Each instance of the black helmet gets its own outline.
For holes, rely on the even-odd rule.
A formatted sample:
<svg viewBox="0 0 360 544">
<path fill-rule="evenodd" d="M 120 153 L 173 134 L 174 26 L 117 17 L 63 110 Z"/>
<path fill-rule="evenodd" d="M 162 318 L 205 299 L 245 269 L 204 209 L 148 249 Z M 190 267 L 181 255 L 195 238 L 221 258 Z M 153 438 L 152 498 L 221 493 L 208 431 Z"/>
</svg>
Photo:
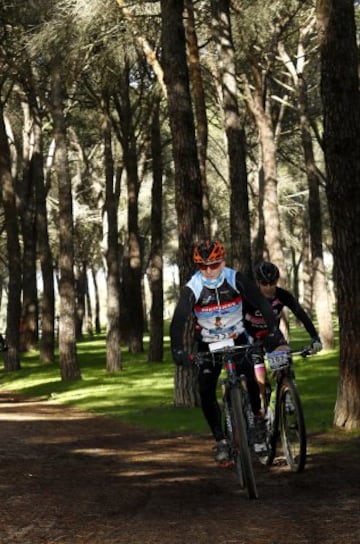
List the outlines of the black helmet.
<svg viewBox="0 0 360 544">
<path fill-rule="evenodd" d="M 218 240 L 204 240 L 195 245 L 193 252 L 193 259 L 194 263 L 199 264 L 219 263 L 225 259 L 225 250 L 223 244 Z"/>
<path fill-rule="evenodd" d="M 257 280 L 261 282 L 272 283 L 276 283 L 280 276 L 278 267 L 272 263 L 267 261 L 261 261 L 255 268 L 255 275 Z"/>
</svg>

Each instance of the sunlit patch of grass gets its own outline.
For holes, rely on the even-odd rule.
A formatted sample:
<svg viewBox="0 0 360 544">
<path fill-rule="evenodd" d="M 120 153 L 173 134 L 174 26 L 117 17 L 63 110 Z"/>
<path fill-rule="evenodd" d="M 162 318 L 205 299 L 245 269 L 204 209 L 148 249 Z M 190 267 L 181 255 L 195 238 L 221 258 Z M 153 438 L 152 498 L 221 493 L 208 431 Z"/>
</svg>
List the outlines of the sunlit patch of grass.
<svg viewBox="0 0 360 544">
<path fill-rule="evenodd" d="M 78 343 L 77 350 L 82 379 L 77 381 L 61 381 L 58 362 L 52 365 L 39 363 L 39 353 L 22 354 L 21 370 L 11 373 L 0 372 L 0 391 L 11 390 L 28 396 L 44 398 L 108 416 L 119 418 L 129 423 L 158 431 L 182 433 L 209 433 L 200 408 L 179 408 L 174 406 L 174 365 L 171 359 L 168 336 L 166 336 L 163 363 L 147 363 L 147 339 L 145 339 L 145 352 L 138 354 L 130 354 L 127 348 L 122 348 L 121 359 L 122 368 L 118 373 L 110 374 L 106 371 L 106 340 L 104 335 L 98 335 Z M 327 352 L 322 352 L 303 361 L 296 355 L 295 360 L 296 379 L 303 403 L 307 429 L 309 433 L 323 432 L 331 429 L 336 396 L 338 373 L 338 350 L 334 350 Z M 307 333 L 300 329 L 293 329 L 291 345 L 295 348 L 300 348 L 308 343 Z"/>
<path fill-rule="evenodd" d="M 332 427 L 333 413 L 336 399 L 338 375 L 339 371 L 338 366 L 338 353 L 335 349 L 334 351 L 321 353 L 314 355 L 303 360 L 296 358 L 295 366 L 296 370 L 296 379 L 303 404 L 307 427 L 308 431 L 325 430 Z"/>
<path fill-rule="evenodd" d="M 308 452 L 313 453 L 321 450 L 322 453 L 326 453 L 340 455 L 354 455 L 358 456 L 360 444 L 360 430 L 352 431 L 346 431 L 339 429 L 333 429 L 325 433 L 316 433 L 316 445 L 313 445 L 311 438 L 308 441 Z"/>
</svg>

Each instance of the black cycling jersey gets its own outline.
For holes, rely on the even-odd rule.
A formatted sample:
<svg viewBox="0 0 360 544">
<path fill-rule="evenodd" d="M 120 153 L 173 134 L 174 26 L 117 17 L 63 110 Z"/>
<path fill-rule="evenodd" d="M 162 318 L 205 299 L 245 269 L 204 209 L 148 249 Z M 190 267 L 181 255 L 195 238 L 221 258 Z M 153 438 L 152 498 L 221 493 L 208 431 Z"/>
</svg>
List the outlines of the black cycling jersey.
<svg viewBox="0 0 360 544">
<path fill-rule="evenodd" d="M 275 293 L 273 299 L 268 299 L 271 305 L 278 324 L 279 324 L 283 308 L 286 307 L 290 309 L 295 316 L 304 326 L 311 338 L 317 337 L 317 332 L 310 318 L 294 296 L 288 291 L 280 287 L 276 287 Z M 254 338 L 264 335 L 262 334 L 269 329 L 260 311 L 252 304 L 248 300 L 244 300 L 243 308 L 244 316 L 244 322 L 247 333 Z"/>
</svg>

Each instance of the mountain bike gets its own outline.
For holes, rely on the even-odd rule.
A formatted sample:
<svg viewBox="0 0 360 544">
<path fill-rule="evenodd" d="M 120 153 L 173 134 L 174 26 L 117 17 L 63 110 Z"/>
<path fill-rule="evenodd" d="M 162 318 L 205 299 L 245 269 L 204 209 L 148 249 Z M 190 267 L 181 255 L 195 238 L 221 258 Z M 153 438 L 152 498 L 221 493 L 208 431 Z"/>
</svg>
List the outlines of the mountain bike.
<svg viewBox="0 0 360 544">
<path fill-rule="evenodd" d="M 200 352 L 194 355 L 194 363 L 199 366 L 205 364 L 221 365 L 225 370 L 225 376 L 220 378 L 222 394 L 225 430 L 230 452 L 230 461 L 235 467 L 240 487 L 247 490 L 249 499 L 257 499 L 258 495 L 252 460 L 251 448 L 255 439 L 255 420 L 247 387 L 247 376 L 242 372 L 244 364 L 249 364 L 253 368 L 251 358 L 252 345 L 242 345 L 225 347 L 213 352 Z M 237 362 L 236 357 L 240 355 L 241 359 Z"/>
<path fill-rule="evenodd" d="M 274 385 L 272 389 L 269 378 L 265 385 L 265 416 L 266 420 L 268 453 L 258 457 L 263 464 L 272 465 L 275 458 L 279 439 L 281 443 L 286 462 L 290 469 L 295 472 L 303 472 L 306 463 L 307 449 L 307 441 L 304 415 L 301 400 L 296 383 L 292 355 L 297 352 L 304 358 L 313 353 L 311 348 L 307 347 L 300 350 L 276 351 L 266 354 L 267 366 Z"/>
</svg>

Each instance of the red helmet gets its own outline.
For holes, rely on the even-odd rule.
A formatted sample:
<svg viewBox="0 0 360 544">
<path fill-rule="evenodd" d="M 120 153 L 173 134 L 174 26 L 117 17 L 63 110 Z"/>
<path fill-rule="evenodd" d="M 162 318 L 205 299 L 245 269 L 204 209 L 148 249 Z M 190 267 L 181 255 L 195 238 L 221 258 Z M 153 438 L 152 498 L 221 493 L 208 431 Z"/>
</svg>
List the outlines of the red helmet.
<svg viewBox="0 0 360 544">
<path fill-rule="evenodd" d="M 207 264 L 224 261 L 225 257 L 225 250 L 221 242 L 217 240 L 205 240 L 200 242 L 194 246 L 193 255 L 193 259 L 194 263 L 199 264 Z"/>
</svg>

